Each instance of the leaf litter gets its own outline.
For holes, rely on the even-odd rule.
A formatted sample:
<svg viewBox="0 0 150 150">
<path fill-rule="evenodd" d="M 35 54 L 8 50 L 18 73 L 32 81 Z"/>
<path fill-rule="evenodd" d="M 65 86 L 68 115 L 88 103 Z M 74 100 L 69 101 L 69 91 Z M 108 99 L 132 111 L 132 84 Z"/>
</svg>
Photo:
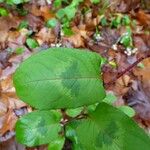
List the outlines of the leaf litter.
<svg viewBox="0 0 150 150">
<path fill-rule="evenodd" d="M 149 132 L 150 128 L 150 57 L 150 45 L 150 34 L 149 30 L 150 24 L 150 6 L 148 0 L 143 0 L 142 5 L 139 0 L 127 1 L 129 0 L 108 0 L 94 6 L 89 0 L 82 2 L 74 18 L 70 22 L 67 33 L 71 35 L 65 35 L 66 30 L 62 30 L 63 27 L 60 19 L 54 28 L 50 28 L 46 26 L 46 22 L 51 19 L 56 17 L 56 13 L 53 9 L 53 1 L 30 0 L 32 1 L 21 6 L 27 13 L 26 15 L 22 15 L 13 8 L 8 8 L 9 12 L 9 15 L 5 17 L 0 17 L 0 143 L 0 149 L 9 149 L 13 150 L 17 149 L 24 150 L 24 147 L 15 142 L 14 137 L 15 134 L 14 129 L 17 118 L 33 110 L 31 107 L 19 100 L 15 92 L 12 81 L 13 74 L 21 62 L 33 54 L 49 47 L 64 47 L 85 48 L 98 53 L 107 59 L 107 63 L 103 65 L 103 74 L 104 84 L 109 92 L 113 92 L 117 97 L 117 101 L 113 104 L 117 106 L 127 105 L 133 108 L 136 112 L 135 120 L 144 128 Z M 133 42 L 134 47 L 126 47 L 119 41 L 127 31 L 127 27 L 119 21 L 123 18 L 124 14 L 128 15 L 131 21 L 132 22 L 128 25 L 131 29 Z M 29 37 L 37 41 L 38 47 L 34 48 L 30 48 L 25 41 Z M 137 65 L 132 68 L 130 66 L 142 57 L 144 59 Z M 20 29 L 18 28 L 22 21 L 26 21 L 27 25 Z M 133 53 L 131 52 L 136 48 L 138 50 Z M 45 147 L 41 146 L 39 149 L 43 150 Z M 112 26 L 112 22 L 115 22 L 115 27 Z M 128 49 L 128 55 L 124 52 Z M 102 18 L 106 21 L 102 23 Z M 117 77 L 121 74 L 123 75 L 119 78 Z M 3 2 L 0 6 L 4 7 Z M 32 148 L 36 150 L 37 148 Z"/>
</svg>

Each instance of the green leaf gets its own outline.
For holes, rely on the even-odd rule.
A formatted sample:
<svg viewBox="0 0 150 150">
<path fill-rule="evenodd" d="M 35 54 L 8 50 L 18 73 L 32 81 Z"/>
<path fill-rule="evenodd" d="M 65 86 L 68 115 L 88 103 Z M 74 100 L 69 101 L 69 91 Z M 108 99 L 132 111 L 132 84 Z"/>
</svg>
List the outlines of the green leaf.
<svg viewBox="0 0 150 150">
<path fill-rule="evenodd" d="M 86 119 L 82 120 L 76 129 L 79 142 L 85 150 L 144 150 L 149 150 L 150 146 L 150 139 L 148 135 L 130 118 L 126 115 L 116 108 L 112 106 L 105 103 L 100 103 L 97 107 L 95 111 L 96 112 L 91 113 L 88 119 Z"/>
<path fill-rule="evenodd" d="M 0 0 L 0 3 L 4 2 L 6 0 Z"/>
<path fill-rule="evenodd" d="M 140 63 L 137 64 L 138 67 L 142 69 L 146 68 L 145 67 L 144 64 L 140 62 Z"/>
<path fill-rule="evenodd" d="M 132 47 L 132 39 L 131 35 L 130 35 L 127 33 L 123 35 L 120 41 L 121 44 L 127 48 L 128 47 Z"/>
<path fill-rule="evenodd" d="M 54 18 L 53 19 L 49 19 L 46 24 L 47 27 L 49 28 L 53 28 L 57 25 L 58 21 Z"/>
<path fill-rule="evenodd" d="M 117 108 L 120 110 L 130 117 L 132 117 L 136 114 L 135 113 L 134 109 L 128 106 L 121 106 Z"/>
<path fill-rule="evenodd" d="M 81 112 L 84 108 L 82 107 L 78 107 L 80 108 L 71 109 L 67 109 L 66 111 L 67 115 L 71 116 L 69 117 L 74 117 L 80 114 Z"/>
<path fill-rule="evenodd" d="M 62 150 L 63 146 L 64 146 L 65 138 L 63 137 L 59 137 L 59 138 L 55 140 L 52 142 L 51 141 L 48 147 L 48 150 Z"/>
<path fill-rule="evenodd" d="M 59 112 L 49 111 L 35 111 L 24 116 L 17 121 L 16 126 L 16 137 L 17 139 L 20 143 L 30 147 L 45 144 L 52 142 L 60 137 L 59 132 L 61 131 L 61 127 L 60 123 L 61 115 Z"/>
<path fill-rule="evenodd" d="M 68 6 L 64 9 L 65 13 L 65 14 L 69 20 L 73 19 L 75 16 L 77 10 L 76 7 Z"/>
<path fill-rule="evenodd" d="M 78 141 L 76 133 L 76 129 L 80 122 L 79 122 L 75 120 L 73 121 L 68 124 L 67 123 L 66 130 L 66 134 L 65 135 L 67 139 L 69 139 L 72 143 L 72 150 L 83 150 L 81 147 L 81 146 Z"/>
<path fill-rule="evenodd" d="M 56 7 L 60 7 L 62 3 L 62 0 L 54 0 L 53 4 L 55 8 Z"/>
<path fill-rule="evenodd" d="M 92 0 L 90 1 L 94 4 L 96 4 L 100 3 L 100 0 Z"/>
<path fill-rule="evenodd" d="M 9 4 L 13 4 L 17 5 L 23 3 L 31 1 L 29 0 L 7 0 L 5 1 Z"/>
<path fill-rule="evenodd" d="M 66 48 L 52 48 L 45 51 L 43 51 L 37 54 L 32 56 L 21 64 L 17 70 L 14 76 L 14 83 L 16 90 L 17 94 L 20 98 L 20 99 L 34 107 L 39 109 L 70 108 L 75 108 L 80 106 L 93 104 L 102 100 L 105 96 L 105 91 L 103 87 L 103 83 L 100 76 L 101 57 L 97 54 L 93 52 L 89 52 L 85 50 L 72 49 Z"/>
<path fill-rule="evenodd" d="M 16 54 L 22 54 L 25 50 L 25 48 L 23 47 L 20 47 L 16 48 L 16 52 L 15 50 Z"/>
<path fill-rule="evenodd" d="M 69 0 L 54 0 L 53 5 L 55 7 L 61 7 L 62 3 L 65 4 L 67 4 L 71 3 L 67 1 Z"/>
<path fill-rule="evenodd" d="M 62 19 L 65 15 L 65 13 L 64 9 L 59 9 L 56 14 L 56 15 L 58 19 Z"/>
<path fill-rule="evenodd" d="M 116 28 L 118 28 L 121 24 L 121 16 L 117 16 L 116 18 L 112 20 L 111 25 L 111 27 Z"/>
<path fill-rule="evenodd" d="M 132 33 L 131 28 L 130 27 L 126 27 L 126 31 L 127 29 L 126 33 L 123 34 L 120 40 L 120 43 L 127 48 L 128 47 L 133 47 Z"/>
<path fill-rule="evenodd" d="M 121 45 L 122 44 L 124 45 L 122 46 L 129 47 L 132 45 L 132 37 L 129 35 L 127 34 L 123 36 L 122 37 L 120 41 Z"/>
<path fill-rule="evenodd" d="M 96 108 L 99 103 L 95 103 L 95 104 L 90 105 L 86 107 L 86 111 L 89 112 L 87 113 L 95 111 Z"/>
<path fill-rule="evenodd" d="M 106 95 L 106 96 L 103 100 L 103 102 L 105 102 L 109 104 L 113 104 L 117 99 L 117 98 L 113 93 L 109 93 L 107 94 Z"/>
<path fill-rule="evenodd" d="M 19 30 L 25 28 L 27 28 L 29 24 L 28 21 L 24 20 L 19 24 L 18 28 Z"/>
<path fill-rule="evenodd" d="M 8 16 L 9 12 L 4 8 L 0 8 L 0 16 Z"/>
<path fill-rule="evenodd" d="M 82 0 L 73 0 L 71 4 L 69 5 L 73 7 L 78 7 L 78 5 L 82 2 L 84 1 Z"/>
<path fill-rule="evenodd" d="M 63 31 L 64 35 L 69 36 L 73 35 L 74 33 L 71 28 L 65 27 L 63 27 Z"/>
<path fill-rule="evenodd" d="M 107 18 L 106 17 L 102 17 L 101 21 L 100 21 L 102 26 L 107 26 L 108 25 Z"/>
<path fill-rule="evenodd" d="M 32 49 L 35 48 L 39 46 L 38 42 L 34 39 L 30 38 L 27 38 L 26 43 L 28 46 L 28 47 Z"/>
<path fill-rule="evenodd" d="M 122 24 L 125 25 L 130 25 L 131 21 L 130 17 L 128 15 L 124 15 L 124 17 L 122 19 Z"/>
<path fill-rule="evenodd" d="M 70 21 L 74 18 L 77 11 L 77 8 L 80 2 L 83 2 L 83 0 L 73 0 L 70 5 L 69 5 L 66 7 L 62 9 L 59 9 L 56 14 L 57 18 L 62 19 L 64 17 L 68 17 L 66 18 Z"/>
<path fill-rule="evenodd" d="M 72 142 L 77 143 L 77 139 L 76 130 L 75 130 L 77 127 L 79 123 L 79 122 L 75 120 L 71 122 L 68 122 L 70 123 L 66 125 L 66 130 L 65 134 L 66 138 L 67 138 L 72 141 Z"/>
</svg>

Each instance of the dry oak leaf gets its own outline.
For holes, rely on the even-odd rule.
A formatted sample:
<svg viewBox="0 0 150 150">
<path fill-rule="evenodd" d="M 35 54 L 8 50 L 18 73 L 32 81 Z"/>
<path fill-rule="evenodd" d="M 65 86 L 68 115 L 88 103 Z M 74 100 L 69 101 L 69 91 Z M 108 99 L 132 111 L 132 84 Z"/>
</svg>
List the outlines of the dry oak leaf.
<svg viewBox="0 0 150 150">
<path fill-rule="evenodd" d="M 71 43 L 75 48 L 84 47 L 85 47 L 84 40 L 86 37 L 87 39 L 87 31 L 83 30 L 79 30 L 77 27 L 73 27 L 72 30 L 74 33 L 72 36 L 67 37 L 63 37 L 63 41 L 67 41 Z"/>
</svg>

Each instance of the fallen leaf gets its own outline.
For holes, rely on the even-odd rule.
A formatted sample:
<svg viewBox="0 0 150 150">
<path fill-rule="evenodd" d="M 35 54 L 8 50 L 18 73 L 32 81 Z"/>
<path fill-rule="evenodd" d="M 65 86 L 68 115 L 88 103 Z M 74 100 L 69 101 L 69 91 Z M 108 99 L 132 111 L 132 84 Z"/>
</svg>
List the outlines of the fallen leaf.
<svg viewBox="0 0 150 150">
<path fill-rule="evenodd" d="M 86 39 L 87 34 L 86 30 L 80 30 L 76 27 L 73 27 L 72 30 L 74 33 L 72 36 L 67 37 L 63 37 L 63 42 L 67 41 L 71 43 L 75 48 L 80 48 L 78 47 L 82 48 L 80 47 L 85 47 L 84 40 L 85 37 Z"/>
<path fill-rule="evenodd" d="M 52 12 L 48 6 L 44 6 L 40 8 L 41 14 L 43 17 L 46 22 L 47 20 L 55 17 L 55 16 Z"/>
<path fill-rule="evenodd" d="M 145 91 L 148 89 L 144 89 L 142 83 L 139 81 L 134 81 L 132 85 L 132 86 L 128 92 L 124 97 L 124 98 L 130 107 L 131 106 L 135 110 L 137 114 L 142 120 L 150 123 L 150 98 L 146 93 Z M 148 87 L 149 91 L 150 91 L 150 86 Z"/>
<path fill-rule="evenodd" d="M 110 0 L 110 3 L 112 3 L 111 8 L 113 10 L 118 12 L 122 12 L 123 13 L 128 12 L 135 9 L 139 8 L 140 4 L 141 1 L 139 0 L 130 0 L 132 1 L 126 0 L 118 0 L 112 1 L 114 0 Z"/>
<path fill-rule="evenodd" d="M 45 28 L 41 28 L 41 30 L 35 35 L 37 40 L 40 46 L 41 45 L 44 43 L 48 43 L 48 44 L 52 43 L 56 41 L 56 37 L 53 30 L 49 28 L 43 27 Z"/>
<path fill-rule="evenodd" d="M 136 17 L 138 21 L 139 21 L 142 26 L 146 26 L 149 27 L 150 25 L 150 14 L 147 13 L 142 10 L 140 10 L 136 13 Z"/>
</svg>

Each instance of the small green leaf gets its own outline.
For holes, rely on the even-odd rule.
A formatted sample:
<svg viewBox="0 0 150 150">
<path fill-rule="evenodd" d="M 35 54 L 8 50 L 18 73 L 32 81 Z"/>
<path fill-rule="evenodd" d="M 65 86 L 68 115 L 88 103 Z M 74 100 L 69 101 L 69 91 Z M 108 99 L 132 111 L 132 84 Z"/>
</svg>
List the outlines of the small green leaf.
<svg viewBox="0 0 150 150">
<path fill-rule="evenodd" d="M 102 27 L 103 26 L 107 26 L 108 24 L 106 17 L 103 17 L 100 22 L 101 22 Z"/>
<path fill-rule="evenodd" d="M 32 49 L 38 47 L 40 45 L 38 43 L 35 39 L 29 38 L 26 40 L 26 45 L 27 43 L 28 47 Z"/>
<path fill-rule="evenodd" d="M 53 19 L 49 19 L 46 24 L 47 27 L 49 28 L 53 28 L 57 25 L 58 21 L 54 18 Z"/>
<path fill-rule="evenodd" d="M 131 47 L 132 45 L 132 39 L 131 35 L 130 35 L 128 33 L 124 34 L 121 38 L 120 43 L 127 48 L 127 47 Z"/>
<path fill-rule="evenodd" d="M 19 30 L 25 28 L 27 28 L 29 24 L 28 21 L 25 20 L 21 22 L 18 27 Z"/>
<path fill-rule="evenodd" d="M 97 103 L 90 105 L 86 107 L 86 109 L 88 113 L 91 112 L 95 111 L 96 107 L 97 107 L 98 103 Z"/>
<path fill-rule="evenodd" d="M 145 150 L 149 150 L 150 146 L 150 137 L 130 118 L 122 112 L 116 108 L 112 106 L 105 103 L 100 103 L 97 107 L 95 111 L 89 115 L 88 119 L 85 119 L 78 121 L 79 123 L 75 130 L 76 130 L 77 138 L 78 141 L 85 150 L 143 150 L 143 146 Z"/>
<path fill-rule="evenodd" d="M 63 31 L 64 35 L 69 36 L 73 35 L 74 33 L 71 28 L 65 27 L 63 27 Z"/>
<path fill-rule="evenodd" d="M 22 54 L 25 50 L 25 48 L 23 47 L 20 47 L 16 48 L 16 52 L 15 50 L 16 54 Z"/>
<path fill-rule="evenodd" d="M 90 1 L 94 4 L 96 4 L 100 3 L 100 0 L 92 0 Z"/>
<path fill-rule="evenodd" d="M 8 16 L 9 12 L 4 8 L 0 8 L 0 16 Z"/>
<path fill-rule="evenodd" d="M 137 66 L 142 69 L 146 68 L 145 67 L 143 63 L 138 63 Z"/>
<path fill-rule="evenodd" d="M 128 47 L 133 47 L 132 33 L 131 28 L 127 26 L 126 29 L 127 30 L 126 33 L 123 34 L 120 40 L 120 42 L 123 46 L 127 48 Z"/>
<path fill-rule="evenodd" d="M 51 142 L 50 143 L 48 147 L 48 150 L 62 150 L 65 140 L 65 138 L 63 137 L 59 137 L 59 138 Z"/>
<path fill-rule="evenodd" d="M 122 24 L 125 25 L 130 25 L 131 21 L 130 17 L 128 15 L 124 15 L 122 19 Z"/>
<path fill-rule="evenodd" d="M 83 150 L 81 147 L 81 146 L 78 141 L 76 133 L 76 129 L 80 122 L 76 121 L 72 121 L 71 123 L 70 121 L 68 125 L 67 123 L 66 130 L 66 135 L 65 133 L 66 138 L 70 140 L 72 143 L 72 150 Z"/>
<path fill-rule="evenodd" d="M 113 61 L 109 61 L 108 63 L 112 68 L 116 68 L 117 66 L 116 62 L 112 60 Z"/>
<path fill-rule="evenodd" d="M 62 0 L 54 0 L 53 4 L 55 8 L 56 7 L 60 7 L 62 3 Z"/>
<path fill-rule="evenodd" d="M 71 116 L 69 117 L 74 117 L 80 114 L 83 109 L 83 107 L 78 107 L 80 108 L 71 109 L 67 109 L 66 114 L 67 112 L 67 115 Z"/>
<path fill-rule="evenodd" d="M 101 57 L 97 54 L 89 51 L 67 48 L 53 48 L 46 50 L 32 56 L 23 62 L 17 70 L 14 76 L 14 83 L 16 90 L 17 94 L 20 98 L 20 99 L 34 107 L 40 109 L 68 108 L 76 108 L 82 106 L 93 104 L 102 100 L 105 96 L 105 91 L 103 87 L 103 83 L 100 74 L 101 61 Z"/>
<path fill-rule="evenodd" d="M 120 110 L 130 117 L 131 117 L 135 116 L 135 112 L 134 109 L 128 106 L 121 106 L 117 108 Z"/>
<path fill-rule="evenodd" d="M 103 100 L 103 102 L 105 102 L 109 104 L 113 104 L 117 99 L 117 98 L 113 93 L 109 93 L 107 94 L 106 95 L 106 96 Z"/>
<path fill-rule="evenodd" d="M 45 144 L 52 142 L 56 140 L 60 137 L 59 132 L 61 131 L 61 127 L 60 122 L 59 124 L 61 118 L 61 114 L 55 111 L 35 111 L 24 116 L 17 121 L 16 126 L 16 137 L 18 142 L 20 142 L 20 143 L 30 147 Z"/>
<path fill-rule="evenodd" d="M 4 2 L 6 0 L 0 0 L 0 3 Z"/>
<path fill-rule="evenodd" d="M 7 0 L 5 1 L 9 4 L 13 4 L 17 5 L 23 3 L 31 1 L 29 0 Z"/>
<path fill-rule="evenodd" d="M 64 9 L 65 13 L 66 17 L 67 15 L 68 20 L 70 20 L 74 18 L 77 10 L 75 7 L 67 6 L 69 7 L 67 7 Z"/>
<path fill-rule="evenodd" d="M 118 28 L 121 24 L 121 16 L 117 16 L 116 18 L 112 20 L 111 25 L 111 27 L 116 28 Z"/>
<path fill-rule="evenodd" d="M 85 0 L 73 0 L 71 4 L 69 5 L 72 7 L 78 7 L 79 4 Z"/>
<path fill-rule="evenodd" d="M 56 14 L 56 15 L 58 19 L 62 19 L 65 15 L 65 13 L 64 9 L 59 9 Z"/>
</svg>

